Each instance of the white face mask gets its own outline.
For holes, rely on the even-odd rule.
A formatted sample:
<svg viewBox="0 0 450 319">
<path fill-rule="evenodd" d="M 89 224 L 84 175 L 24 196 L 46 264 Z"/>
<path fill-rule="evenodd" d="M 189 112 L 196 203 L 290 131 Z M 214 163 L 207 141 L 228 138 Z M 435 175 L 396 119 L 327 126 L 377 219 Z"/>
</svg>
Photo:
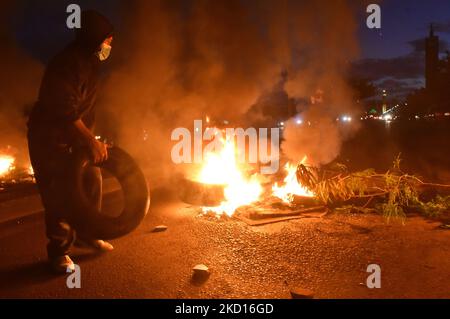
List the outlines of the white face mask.
<svg viewBox="0 0 450 319">
<path fill-rule="evenodd" d="M 111 46 L 105 43 L 102 43 L 100 50 L 100 51 L 97 52 L 97 55 L 100 60 L 100 61 L 104 61 L 104 60 L 108 59 L 109 56 L 112 48 Z"/>
</svg>

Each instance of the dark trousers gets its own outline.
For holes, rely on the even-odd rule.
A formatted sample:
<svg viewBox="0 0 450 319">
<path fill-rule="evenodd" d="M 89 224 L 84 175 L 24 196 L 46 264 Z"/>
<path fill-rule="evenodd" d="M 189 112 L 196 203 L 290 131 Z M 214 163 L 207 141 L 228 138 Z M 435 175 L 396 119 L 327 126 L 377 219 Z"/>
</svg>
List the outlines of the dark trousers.
<svg viewBox="0 0 450 319">
<path fill-rule="evenodd" d="M 69 164 L 72 154 L 68 147 L 62 146 L 49 145 L 47 141 L 36 133 L 29 132 L 28 137 L 28 143 L 30 159 L 34 172 L 37 185 L 45 211 L 46 234 L 49 241 L 47 247 L 47 251 L 49 258 L 68 254 L 72 245 L 76 239 L 76 235 L 84 239 L 90 239 L 83 234 L 77 234 L 75 229 L 71 226 L 67 219 L 69 201 L 67 172 L 71 169 Z M 101 209 L 102 182 L 101 169 L 92 166 L 85 169 L 83 179 L 86 193 L 91 199 L 93 204 Z"/>
</svg>

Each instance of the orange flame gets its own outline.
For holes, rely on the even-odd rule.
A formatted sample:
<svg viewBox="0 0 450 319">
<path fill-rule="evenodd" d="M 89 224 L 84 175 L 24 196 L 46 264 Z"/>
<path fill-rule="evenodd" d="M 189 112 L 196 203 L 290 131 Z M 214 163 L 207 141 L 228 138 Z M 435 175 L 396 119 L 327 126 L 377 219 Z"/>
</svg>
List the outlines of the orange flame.
<svg viewBox="0 0 450 319">
<path fill-rule="evenodd" d="M 224 191 L 225 199 L 220 206 L 214 207 L 203 207 L 203 213 L 212 212 L 218 215 L 225 214 L 229 216 L 233 215 L 237 208 L 257 201 L 262 193 L 262 187 L 256 176 L 246 178 L 241 171 L 237 162 L 237 155 L 234 141 L 223 141 L 223 146 L 221 152 L 211 152 L 206 155 L 204 164 L 198 177 L 198 181 L 207 184 L 225 185 Z"/>
<path fill-rule="evenodd" d="M 279 187 L 277 182 L 272 188 L 273 195 L 279 198 L 284 202 L 288 204 L 292 202 L 295 196 L 314 197 L 314 194 L 305 187 L 299 183 L 296 174 L 297 169 L 297 165 L 292 165 L 294 164 L 287 163 L 285 167 L 287 174 L 284 180 L 284 185 Z M 307 160 L 306 155 L 300 164 L 304 164 Z"/>
<path fill-rule="evenodd" d="M 14 165 L 15 161 L 14 157 L 13 157 L 9 155 L 0 155 L 0 177 L 4 177 L 5 176 L 13 170 L 14 170 Z"/>
</svg>

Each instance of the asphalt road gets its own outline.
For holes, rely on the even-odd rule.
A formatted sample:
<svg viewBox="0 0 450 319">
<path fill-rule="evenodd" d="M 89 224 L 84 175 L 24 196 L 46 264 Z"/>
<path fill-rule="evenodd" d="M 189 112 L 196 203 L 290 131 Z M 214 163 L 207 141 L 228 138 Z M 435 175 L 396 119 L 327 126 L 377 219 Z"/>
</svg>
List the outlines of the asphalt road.
<svg viewBox="0 0 450 319">
<path fill-rule="evenodd" d="M 69 289 L 66 285 L 66 275 L 55 275 L 48 271 L 46 261 L 44 228 L 42 215 L 21 223 L 0 228 L 0 298 L 290 298 L 289 286 L 313 290 L 316 298 L 450 298 L 450 231 L 437 228 L 439 224 L 416 217 L 409 218 L 404 225 L 398 222 L 387 223 L 381 217 L 373 215 L 328 215 L 322 218 L 308 218 L 258 227 L 251 227 L 238 220 L 221 221 L 199 216 L 196 210 L 167 196 L 164 191 L 153 192 L 151 211 L 143 223 L 136 231 L 121 239 L 113 241 L 115 251 L 105 254 L 98 254 L 85 250 L 73 250 L 73 259 L 81 268 L 81 289 Z M 367 266 L 374 263 L 381 266 L 381 289 L 370 289 L 366 287 Z M 212 273 L 206 282 L 201 283 L 192 281 L 192 268 L 197 264 L 206 264 Z M 151 233 L 153 227 L 161 224 L 168 226 L 167 232 Z"/>
</svg>

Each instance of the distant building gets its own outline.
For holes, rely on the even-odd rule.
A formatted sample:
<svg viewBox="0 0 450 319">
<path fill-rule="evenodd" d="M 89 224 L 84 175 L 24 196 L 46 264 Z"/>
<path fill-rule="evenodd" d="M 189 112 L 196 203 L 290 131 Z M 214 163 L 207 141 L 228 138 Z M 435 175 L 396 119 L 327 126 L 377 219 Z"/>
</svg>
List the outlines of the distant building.
<svg viewBox="0 0 450 319">
<path fill-rule="evenodd" d="M 423 111 L 431 113 L 436 112 L 448 112 L 450 108 L 450 55 L 447 51 L 447 57 L 444 59 L 440 59 L 439 37 L 435 33 L 433 26 L 431 24 L 429 34 L 425 42 L 426 52 L 425 56 L 426 62 L 425 76 L 426 84 L 423 94 Z"/>
<path fill-rule="evenodd" d="M 426 89 L 432 92 L 436 90 L 437 88 L 439 73 L 439 37 L 434 34 L 434 29 L 432 24 L 430 30 L 429 36 L 426 40 L 426 71 L 425 69 Z"/>
</svg>

